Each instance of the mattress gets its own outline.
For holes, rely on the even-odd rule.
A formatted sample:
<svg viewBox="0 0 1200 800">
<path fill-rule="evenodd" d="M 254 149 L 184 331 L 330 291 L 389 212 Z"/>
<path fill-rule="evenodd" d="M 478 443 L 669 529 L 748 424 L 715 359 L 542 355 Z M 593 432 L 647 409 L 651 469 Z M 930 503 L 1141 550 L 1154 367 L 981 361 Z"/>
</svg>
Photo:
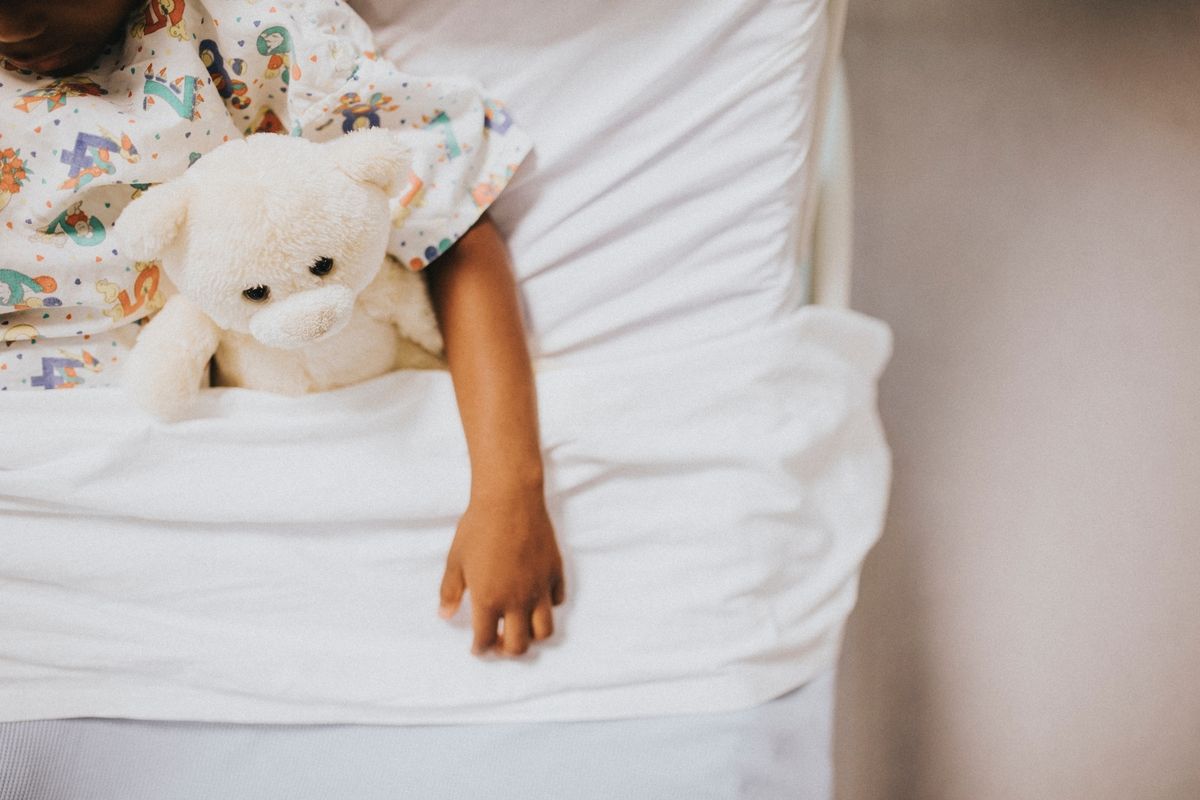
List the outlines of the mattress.
<svg viewBox="0 0 1200 800">
<path fill-rule="evenodd" d="M 325 800 L 329 798 L 451 800 L 526 800 L 533 798 L 672 800 L 718 800 L 778 798 L 832 800 L 833 675 L 827 671 L 801 688 L 765 704 L 738 711 L 598 722 L 552 722 L 485 725 L 381 726 L 344 725 L 287 726 L 83 719 L 0 723 L 0 800 L 212 800 Z"/>
<path fill-rule="evenodd" d="M 575 4 L 567 10 L 529 2 L 360 4 L 387 54 L 412 71 L 468 73 L 482 79 L 536 139 L 536 151 L 494 208 L 512 249 L 535 354 L 549 504 L 567 564 L 568 596 L 553 640 L 522 660 L 474 660 L 465 618 L 442 622 L 434 612 L 445 553 L 468 496 L 468 461 L 449 376 L 438 372 L 397 373 L 334 392 L 294 399 L 238 389 L 206 390 L 196 419 L 168 425 L 141 416 L 115 389 L 0 394 L 0 720 L 90 716 L 270 723 L 456 723 L 599 719 L 744 709 L 799 686 L 833 664 L 863 555 L 880 533 L 890 462 L 875 407 L 875 382 L 889 355 L 890 337 L 884 324 L 852 312 L 803 305 L 805 280 L 800 270 L 818 72 L 825 59 L 825 4 L 812 0 Z"/>
</svg>

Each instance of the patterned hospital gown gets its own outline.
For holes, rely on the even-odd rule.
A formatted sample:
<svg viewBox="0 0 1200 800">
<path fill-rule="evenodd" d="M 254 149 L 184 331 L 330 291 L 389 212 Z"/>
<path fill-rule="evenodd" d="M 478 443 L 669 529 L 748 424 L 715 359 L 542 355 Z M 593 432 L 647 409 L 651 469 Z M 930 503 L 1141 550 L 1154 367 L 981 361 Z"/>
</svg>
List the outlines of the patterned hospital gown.
<svg viewBox="0 0 1200 800">
<path fill-rule="evenodd" d="M 389 251 L 412 270 L 424 267 L 464 233 L 505 186 L 531 146 L 502 105 L 483 96 L 475 84 L 407 75 L 377 55 L 367 26 L 343 3 L 330 0 L 152 0 L 132 16 L 125 40 L 102 56 L 91 70 L 63 79 L 49 79 L 0 61 L 0 75 L 0 390 L 111 386 L 142 322 L 165 302 L 158 263 L 132 262 L 121 253 L 112 225 L 125 205 L 149 186 L 179 174 L 221 142 L 261 131 L 325 140 L 361 127 L 382 126 L 399 131 L 414 154 L 413 170 L 400 196 Z"/>
</svg>

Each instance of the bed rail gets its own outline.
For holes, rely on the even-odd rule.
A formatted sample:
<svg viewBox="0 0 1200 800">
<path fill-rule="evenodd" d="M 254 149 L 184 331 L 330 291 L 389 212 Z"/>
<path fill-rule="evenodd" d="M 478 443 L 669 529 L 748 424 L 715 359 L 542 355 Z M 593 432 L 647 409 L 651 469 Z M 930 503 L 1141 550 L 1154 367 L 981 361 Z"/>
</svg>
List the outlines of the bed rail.
<svg viewBox="0 0 1200 800">
<path fill-rule="evenodd" d="M 810 298 L 812 303 L 839 308 L 848 308 L 850 297 L 853 227 L 853 181 L 850 121 L 844 66 L 841 51 L 846 15 L 846 0 L 830 0 L 826 57 L 823 67 L 816 111 L 814 151 L 817 155 L 810 184 L 813 196 L 805 206 L 808 218 L 804 220 L 804 230 L 809 232 Z"/>
<path fill-rule="evenodd" d="M 843 66 L 838 64 L 822 145 L 813 233 L 812 303 L 844 309 L 849 306 L 853 239 L 853 171 L 848 106 Z"/>
</svg>

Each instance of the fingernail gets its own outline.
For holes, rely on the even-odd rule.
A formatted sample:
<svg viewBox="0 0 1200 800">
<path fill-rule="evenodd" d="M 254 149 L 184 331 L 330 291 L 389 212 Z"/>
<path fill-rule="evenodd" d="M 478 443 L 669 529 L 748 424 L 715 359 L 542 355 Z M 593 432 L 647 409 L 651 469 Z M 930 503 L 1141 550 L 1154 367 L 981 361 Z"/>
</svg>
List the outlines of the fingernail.
<svg viewBox="0 0 1200 800">
<path fill-rule="evenodd" d="M 451 607 L 447 606 L 440 606 L 438 612 L 439 616 L 444 619 L 450 619 L 453 615 L 454 611 Z"/>
</svg>

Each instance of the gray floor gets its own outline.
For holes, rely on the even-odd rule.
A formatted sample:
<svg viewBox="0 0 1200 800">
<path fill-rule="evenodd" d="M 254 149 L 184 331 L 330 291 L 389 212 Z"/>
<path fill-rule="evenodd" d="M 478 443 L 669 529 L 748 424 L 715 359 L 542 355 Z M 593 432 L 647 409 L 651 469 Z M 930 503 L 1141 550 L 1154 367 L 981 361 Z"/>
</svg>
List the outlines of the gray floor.
<svg viewBox="0 0 1200 800">
<path fill-rule="evenodd" d="M 896 357 L 883 381 L 881 404 L 895 453 L 896 481 L 887 530 L 867 567 L 842 666 L 837 756 L 841 800 L 1191 799 L 1200 793 L 1200 413 L 1200 3 L 1099 0 L 853 0 L 846 46 L 858 158 L 855 306 L 890 321 L 896 332 Z"/>
</svg>

